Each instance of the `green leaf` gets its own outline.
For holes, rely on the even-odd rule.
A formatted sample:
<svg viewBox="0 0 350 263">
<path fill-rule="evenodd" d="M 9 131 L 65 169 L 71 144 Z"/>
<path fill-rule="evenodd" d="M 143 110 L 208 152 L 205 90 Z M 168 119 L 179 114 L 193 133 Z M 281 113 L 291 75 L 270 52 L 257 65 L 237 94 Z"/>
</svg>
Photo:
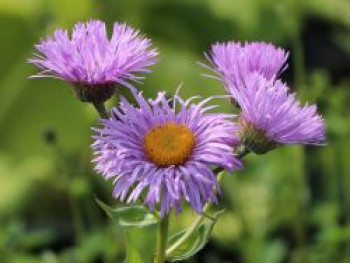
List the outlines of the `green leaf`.
<svg viewBox="0 0 350 263">
<path fill-rule="evenodd" d="M 155 228 L 159 218 L 154 214 L 149 212 L 149 211 L 146 207 L 139 205 L 132 205 L 120 206 L 116 208 L 113 208 L 96 198 L 97 203 L 114 222 L 124 230 L 126 246 L 126 263 L 138 263 L 151 262 L 153 257 L 154 245 L 156 243 Z"/>
<path fill-rule="evenodd" d="M 195 229 L 177 248 L 173 250 L 166 256 L 169 261 L 179 261 L 187 259 L 191 257 L 201 250 L 205 246 L 209 239 L 212 231 L 217 220 L 224 212 L 224 210 L 220 210 L 212 215 L 205 220 L 208 222 L 204 222 L 198 225 Z M 170 248 L 178 242 L 190 229 L 186 229 L 179 232 L 174 235 L 168 239 L 167 243 L 167 247 Z"/>
<path fill-rule="evenodd" d="M 158 218 L 145 207 L 140 205 L 132 205 L 122 206 L 115 208 L 113 208 L 96 198 L 97 204 L 105 211 L 108 216 L 122 228 L 141 228 L 151 226 L 157 224 Z"/>
<path fill-rule="evenodd" d="M 132 235 L 127 231 L 125 232 L 126 248 L 126 263 L 142 263 L 142 259 L 140 251 L 135 244 L 133 240 Z"/>
</svg>

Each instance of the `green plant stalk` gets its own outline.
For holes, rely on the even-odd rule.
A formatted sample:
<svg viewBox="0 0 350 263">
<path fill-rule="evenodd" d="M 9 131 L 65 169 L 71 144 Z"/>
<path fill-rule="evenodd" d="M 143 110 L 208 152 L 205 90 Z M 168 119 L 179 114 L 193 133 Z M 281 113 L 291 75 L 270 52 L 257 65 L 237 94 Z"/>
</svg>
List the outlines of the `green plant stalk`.
<svg viewBox="0 0 350 263">
<path fill-rule="evenodd" d="M 92 103 L 95 108 L 101 117 L 105 119 L 109 117 L 104 104 L 103 102 L 94 102 Z"/>
<path fill-rule="evenodd" d="M 163 263 L 165 262 L 166 254 L 166 246 L 168 233 L 169 219 L 169 215 L 165 215 L 159 222 L 158 226 L 157 239 L 157 246 L 156 255 L 154 263 Z"/>
</svg>

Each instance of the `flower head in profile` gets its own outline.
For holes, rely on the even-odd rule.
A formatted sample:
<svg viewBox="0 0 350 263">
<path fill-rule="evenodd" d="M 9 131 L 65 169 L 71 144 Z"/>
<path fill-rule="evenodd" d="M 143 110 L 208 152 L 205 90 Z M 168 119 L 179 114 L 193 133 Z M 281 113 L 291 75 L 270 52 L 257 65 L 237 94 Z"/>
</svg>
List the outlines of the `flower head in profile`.
<svg viewBox="0 0 350 263">
<path fill-rule="evenodd" d="M 288 52 L 271 44 L 263 42 L 254 42 L 242 44 L 238 42 L 228 42 L 226 43 L 219 43 L 212 45 L 211 51 L 205 55 L 211 65 L 210 69 L 214 71 L 224 82 L 227 89 L 228 87 L 237 89 L 244 86 L 245 79 L 249 77 L 252 73 L 258 73 L 265 77 L 268 80 L 275 79 L 286 67 L 286 63 L 288 56 Z"/>
<path fill-rule="evenodd" d="M 97 20 L 92 20 L 86 23 L 77 23 L 74 27 L 71 37 L 66 30 L 59 29 L 55 31 L 54 36 L 42 41 L 41 43 L 35 46 L 38 53 L 28 61 L 44 71 L 32 77 L 53 77 L 63 79 L 72 84 L 78 96 L 82 101 L 93 102 L 107 100 L 113 93 L 115 88 L 115 84 L 119 84 L 130 87 L 129 81 L 138 81 L 141 77 L 137 74 L 150 71 L 146 68 L 156 62 L 157 50 L 153 48 L 150 40 L 139 34 L 139 32 L 124 24 L 115 23 L 113 27 L 112 37 L 109 39 L 107 35 L 105 23 Z"/>
<path fill-rule="evenodd" d="M 239 134 L 242 142 L 248 149 L 257 153 L 265 153 L 280 144 L 308 144 L 319 145 L 324 143 L 325 139 L 325 123 L 321 116 L 317 114 L 317 109 L 315 105 L 307 105 L 302 106 L 299 101 L 295 98 L 295 94 L 289 93 L 288 87 L 279 80 L 268 80 L 256 73 L 249 76 L 251 77 L 245 80 L 245 87 L 240 88 L 239 90 L 231 89 L 232 95 L 242 110 L 239 120 L 241 127 Z"/>
<path fill-rule="evenodd" d="M 102 127 L 96 130 L 95 141 L 92 146 L 95 152 L 96 170 L 106 178 L 113 178 L 115 186 L 113 193 L 113 197 L 123 202 L 134 202 L 142 197 L 143 201 L 152 210 L 156 207 L 160 209 L 162 217 L 174 207 L 177 212 L 181 212 L 181 199 L 186 200 L 196 212 L 201 213 L 204 205 L 207 201 L 216 202 L 216 193 L 213 189 L 218 187 L 216 176 L 211 169 L 214 165 L 231 171 L 242 167 L 241 162 L 233 156 L 232 151 L 239 139 L 233 135 L 237 132 L 237 125 L 231 121 L 234 115 L 206 112 L 215 106 L 206 105 L 211 99 L 206 99 L 197 104 L 192 103 L 193 98 L 185 101 L 176 95 L 172 100 L 166 99 L 165 93 L 159 93 L 156 99 L 148 101 L 140 94 L 133 93 L 138 105 L 132 105 L 123 97 L 120 104 L 120 109 L 114 108 L 111 119 L 101 119 Z"/>
</svg>

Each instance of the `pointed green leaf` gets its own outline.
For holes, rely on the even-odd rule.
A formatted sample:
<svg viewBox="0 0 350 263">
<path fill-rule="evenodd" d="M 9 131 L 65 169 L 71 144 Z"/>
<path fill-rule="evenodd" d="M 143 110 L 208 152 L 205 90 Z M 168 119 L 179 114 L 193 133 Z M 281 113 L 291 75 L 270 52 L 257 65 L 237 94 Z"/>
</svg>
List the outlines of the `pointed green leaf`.
<svg viewBox="0 0 350 263">
<path fill-rule="evenodd" d="M 166 256 L 169 261 L 179 261 L 187 259 L 191 257 L 201 250 L 209 240 L 212 231 L 214 226 L 218 219 L 224 212 L 224 210 L 221 210 L 212 215 L 210 219 L 206 219 L 207 222 L 202 223 L 198 225 L 188 238 L 182 242 L 180 246 L 173 250 Z M 182 230 L 169 238 L 167 243 L 169 248 L 175 244 L 186 234 L 188 230 Z"/>
<path fill-rule="evenodd" d="M 140 205 L 132 205 L 122 206 L 115 208 L 113 208 L 96 198 L 97 204 L 105 211 L 108 216 L 122 228 L 132 228 L 136 227 L 140 228 L 149 226 L 157 224 L 158 220 L 156 216 L 152 213 L 145 207 Z"/>
<path fill-rule="evenodd" d="M 132 205 L 120 206 L 116 208 L 113 208 L 96 198 L 97 203 L 116 224 L 122 228 L 125 235 L 126 249 L 126 263 L 136 263 L 151 262 L 153 257 L 153 253 L 156 240 L 155 230 L 158 219 L 157 215 L 150 213 L 146 207 L 139 205 Z"/>
</svg>

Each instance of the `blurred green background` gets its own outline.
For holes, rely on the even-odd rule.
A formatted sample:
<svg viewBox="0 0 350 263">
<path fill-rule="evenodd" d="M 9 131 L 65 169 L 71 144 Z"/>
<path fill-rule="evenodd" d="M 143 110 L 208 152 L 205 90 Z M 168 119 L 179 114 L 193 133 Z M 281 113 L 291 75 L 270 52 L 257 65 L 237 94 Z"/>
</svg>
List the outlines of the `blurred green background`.
<svg viewBox="0 0 350 263">
<path fill-rule="evenodd" d="M 262 156 L 248 156 L 245 160 L 246 170 L 225 178 L 221 203 L 228 210 L 216 226 L 212 238 L 205 248 L 189 262 L 228 262 L 267 263 L 290 262 L 303 263 L 350 262 L 350 34 L 350 0 L 180 0 L 174 1 L 148 0 L 0 0 L 0 263 L 123 262 L 125 248 L 121 231 L 112 225 L 95 202 L 95 196 L 111 204 L 111 182 L 106 182 L 92 171 L 90 144 L 91 126 L 96 124 L 96 114 L 90 106 L 77 101 L 66 82 L 53 79 L 27 79 L 37 70 L 25 62 L 33 53 L 33 44 L 58 27 L 70 28 L 76 22 L 96 18 L 104 20 L 110 29 L 114 21 L 125 22 L 137 28 L 151 38 L 160 51 L 159 63 L 153 67 L 154 73 L 148 75 L 143 85 L 136 86 L 150 96 L 154 96 L 158 90 L 174 91 L 180 83 L 185 84 L 180 93 L 185 97 L 196 94 L 204 96 L 224 93 L 223 89 L 217 82 L 199 76 L 206 71 L 195 63 L 203 60 L 203 54 L 213 42 L 230 40 L 245 41 L 258 40 L 269 41 L 290 50 L 289 68 L 282 76 L 302 100 L 318 104 L 327 124 L 327 145 L 323 147 L 307 147 L 295 146 L 282 148 Z M 184 227 L 196 217 L 188 210 L 176 219 L 178 228 Z M 150 242 L 152 235 L 141 235 L 138 243 L 143 244 Z M 228 104 L 222 109 L 230 112 Z"/>
</svg>

